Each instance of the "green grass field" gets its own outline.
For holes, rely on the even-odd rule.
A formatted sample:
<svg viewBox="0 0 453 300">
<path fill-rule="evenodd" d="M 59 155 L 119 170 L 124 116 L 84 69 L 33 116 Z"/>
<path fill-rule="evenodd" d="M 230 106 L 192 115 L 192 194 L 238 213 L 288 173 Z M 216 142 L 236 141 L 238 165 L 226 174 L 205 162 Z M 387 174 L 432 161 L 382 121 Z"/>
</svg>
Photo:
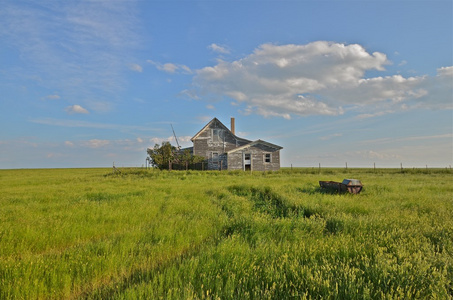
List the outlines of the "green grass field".
<svg viewBox="0 0 453 300">
<path fill-rule="evenodd" d="M 269 173 L 174 171 L 123 169 L 121 173 L 113 174 L 111 169 L 51 169 L 45 170 L 0 170 L 0 299 L 37 299 L 61 298 L 118 299 L 346 299 L 451 299 L 453 295 L 453 174 L 451 170 L 343 169 L 286 169 Z M 344 178 L 358 178 L 366 186 L 360 195 L 328 193 L 318 187 L 318 180 L 340 181 Z"/>
</svg>

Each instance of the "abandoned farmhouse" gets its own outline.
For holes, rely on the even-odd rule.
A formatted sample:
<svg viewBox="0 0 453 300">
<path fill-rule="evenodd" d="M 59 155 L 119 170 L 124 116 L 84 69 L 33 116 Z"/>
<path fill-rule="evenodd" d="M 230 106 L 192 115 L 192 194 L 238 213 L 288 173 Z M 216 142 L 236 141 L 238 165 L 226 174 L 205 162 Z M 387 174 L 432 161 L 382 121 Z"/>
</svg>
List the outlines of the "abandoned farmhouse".
<svg viewBox="0 0 453 300">
<path fill-rule="evenodd" d="M 194 155 L 201 156 L 206 158 L 208 170 L 240 170 L 261 171 L 280 170 L 280 151 L 283 147 L 261 140 L 252 141 L 235 136 L 235 119 L 231 117 L 231 125 L 230 130 L 215 117 L 206 125 L 191 139 L 193 146 L 190 150 Z"/>
</svg>

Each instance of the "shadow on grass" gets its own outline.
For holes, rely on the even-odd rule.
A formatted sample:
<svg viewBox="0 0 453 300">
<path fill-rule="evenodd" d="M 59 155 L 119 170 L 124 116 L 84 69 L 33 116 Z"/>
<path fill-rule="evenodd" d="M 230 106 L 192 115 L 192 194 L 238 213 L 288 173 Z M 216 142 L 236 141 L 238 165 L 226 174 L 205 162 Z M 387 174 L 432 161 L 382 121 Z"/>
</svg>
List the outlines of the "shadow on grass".
<svg viewBox="0 0 453 300">
<path fill-rule="evenodd" d="M 338 189 L 329 189 L 318 187 L 304 187 L 302 188 L 297 188 L 297 189 L 299 192 L 311 195 L 318 194 L 339 195 L 337 194 L 348 194 L 344 192 L 339 192 Z"/>
</svg>

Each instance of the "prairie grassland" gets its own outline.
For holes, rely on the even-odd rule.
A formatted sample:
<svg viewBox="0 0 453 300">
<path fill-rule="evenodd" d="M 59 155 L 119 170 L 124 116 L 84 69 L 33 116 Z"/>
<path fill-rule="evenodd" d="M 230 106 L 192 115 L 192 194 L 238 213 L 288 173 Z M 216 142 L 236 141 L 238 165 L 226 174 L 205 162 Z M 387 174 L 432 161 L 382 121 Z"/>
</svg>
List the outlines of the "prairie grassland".
<svg viewBox="0 0 453 300">
<path fill-rule="evenodd" d="M 173 171 L 126 169 L 115 175 L 110 169 L 56 169 L 52 170 L 0 170 L 0 298 L 128 299 L 132 298 L 197 299 L 409 299 L 413 298 L 452 299 L 453 292 L 453 179 L 451 170 L 417 170 L 323 169 L 319 175 L 317 169 L 286 169 L 269 173 Z M 358 178 L 366 186 L 360 195 L 339 194 L 323 191 L 318 186 L 318 180 L 340 180 L 344 178 Z"/>
</svg>

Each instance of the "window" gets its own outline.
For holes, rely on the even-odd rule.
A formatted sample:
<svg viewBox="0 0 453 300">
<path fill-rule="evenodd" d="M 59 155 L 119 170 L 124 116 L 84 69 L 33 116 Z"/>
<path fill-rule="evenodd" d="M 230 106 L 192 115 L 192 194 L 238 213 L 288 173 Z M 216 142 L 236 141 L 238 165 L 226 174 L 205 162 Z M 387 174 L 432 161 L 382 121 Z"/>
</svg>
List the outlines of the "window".
<svg viewBox="0 0 453 300">
<path fill-rule="evenodd" d="M 212 141 L 215 142 L 220 142 L 221 140 L 221 130 L 219 129 L 212 129 Z"/>
<path fill-rule="evenodd" d="M 264 162 L 267 163 L 271 163 L 271 153 L 266 153 L 264 156 Z"/>
<path fill-rule="evenodd" d="M 243 160 L 244 170 L 251 170 L 251 165 L 252 163 L 251 158 L 251 154 L 249 153 L 244 153 L 243 156 L 244 162 Z"/>
<path fill-rule="evenodd" d="M 219 153 L 217 152 L 212 152 L 212 159 L 215 163 L 216 162 L 219 160 Z"/>
</svg>

